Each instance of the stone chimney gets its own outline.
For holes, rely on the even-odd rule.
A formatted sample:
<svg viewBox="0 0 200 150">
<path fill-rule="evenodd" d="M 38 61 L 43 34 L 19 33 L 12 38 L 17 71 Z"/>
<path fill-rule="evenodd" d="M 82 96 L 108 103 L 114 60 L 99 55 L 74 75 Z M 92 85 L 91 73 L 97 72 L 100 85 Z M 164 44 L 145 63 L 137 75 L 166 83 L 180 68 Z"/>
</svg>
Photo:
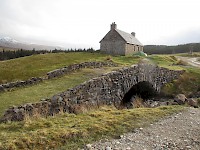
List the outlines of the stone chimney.
<svg viewBox="0 0 200 150">
<path fill-rule="evenodd" d="M 111 30 L 113 30 L 117 29 L 117 26 L 114 21 L 111 25 Z"/>
<path fill-rule="evenodd" d="M 136 33 L 135 35 L 135 32 L 132 32 L 131 35 L 133 35 L 135 38 Z"/>
</svg>

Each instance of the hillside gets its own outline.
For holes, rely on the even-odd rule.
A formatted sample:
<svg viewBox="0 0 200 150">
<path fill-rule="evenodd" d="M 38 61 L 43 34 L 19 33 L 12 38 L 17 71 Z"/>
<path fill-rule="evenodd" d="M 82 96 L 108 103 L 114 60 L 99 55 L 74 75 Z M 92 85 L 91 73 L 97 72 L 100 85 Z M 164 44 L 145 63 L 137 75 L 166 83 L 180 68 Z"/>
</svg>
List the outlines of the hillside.
<svg viewBox="0 0 200 150">
<path fill-rule="evenodd" d="M 0 74 L 0 84 L 13 81 L 20 80 L 26 80 L 32 77 L 36 77 L 45 76 L 47 72 L 72 64 L 84 62 L 95 61 L 104 61 L 108 59 L 113 59 L 114 62 L 126 65 L 135 63 L 138 61 L 139 57 L 126 57 L 122 56 L 116 57 L 112 57 L 108 55 L 98 53 L 78 52 L 72 52 L 68 53 L 52 53 L 36 55 L 24 57 L 0 62 L 0 69 L 1 67 Z"/>
<path fill-rule="evenodd" d="M 0 79 L 1 83 L 3 83 L 20 80 L 25 80 L 34 77 L 46 76 L 47 72 L 72 64 L 84 62 L 95 61 L 104 61 L 112 59 L 114 62 L 119 64 L 119 67 L 130 65 L 138 62 L 142 58 L 138 57 L 124 57 L 126 56 L 110 57 L 112 56 L 97 53 L 79 52 L 74 52 L 70 53 L 52 53 L 36 55 L 15 59 L 0 62 L 0 67 L 2 68 L 0 71 Z M 45 81 L 41 83 L 27 87 L 25 87 L 14 89 L 9 92 L 0 93 L 0 113 L 10 106 L 22 104 L 30 102 L 36 102 L 40 99 L 50 97 L 55 94 L 65 90 L 73 87 L 85 81 L 117 68 L 118 67 L 108 67 L 110 68 L 92 69 L 86 69 L 78 71 L 68 75 L 50 80 Z M 15 101 L 11 100 L 15 98 Z"/>
<path fill-rule="evenodd" d="M 18 122 L 12 122 L 0 124 L 0 149 L 72 149 L 77 149 L 88 143 L 90 143 L 103 138 L 118 137 L 125 132 L 133 131 L 136 128 L 144 127 L 161 118 L 184 109 L 182 106 L 167 106 L 156 108 L 143 108 L 118 110 L 112 106 L 103 106 L 96 109 L 96 108 L 82 114 L 60 114 L 55 117 L 42 118 L 38 116 L 34 118 L 28 118 L 24 121 Z M 47 72 L 56 69 L 73 64 L 88 61 L 102 61 L 111 60 L 120 65 L 117 67 L 108 67 L 92 69 L 91 68 L 83 69 L 61 77 L 45 81 L 35 85 L 17 88 L 7 92 L 0 93 L 0 116 L 4 111 L 4 110 L 13 105 L 20 105 L 26 103 L 37 102 L 44 98 L 48 98 L 67 89 L 71 88 L 90 79 L 119 68 L 132 65 L 138 63 L 144 57 L 132 56 L 118 56 L 114 57 L 107 55 L 96 53 L 91 53 L 78 52 L 74 53 L 60 53 L 37 55 L 10 60 L 0 62 L 0 76 L 2 82 L 7 82 L 19 80 L 25 80 L 34 76 L 45 76 Z M 177 80 L 172 83 L 168 84 L 164 87 L 165 94 L 171 95 L 181 93 L 190 94 L 196 90 L 200 84 L 200 70 L 198 69 L 179 62 L 175 56 L 171 55 L 152 55 L 144 58 L 160 66 L 172 69 L 185 69 L 186 73 Z"/>
<path fill-rule="evenodd" d="M 191 48 L 192 48 L 193 52 L 200 52 L 200 43 L 191 43 L 187 44 L 173 46 L 161 45 L 145 45 L 144 48 L 144 52 L 148 54 L 169 54 L 184 53 L 189 53 Z"/>
<path fill-rule="evenodd" d="M 26 80 L 32 77 L 36 77 L 45 76 L 47 72 L 52 71 L 52 70 L 66 66 L 70 64 L 83 62 L 88 61 L 102 60 L 105 56 L 100 54 L 84 53 L 71 53 L 67 54 L 63 53 L 58 53 L 56 54 L 44 54 L 29 56 L 21 58 L 6 61 L 0 62 L 0 66 L 1 70 L 0 71 L 0 83 L 2 83 L 14 81 L 19 80 Z"/>
<path fill-rule="evenodd" d="M 59 49 L 61 49 L 61 47 L 55 46 L 49 46 L 45 45 L 33 44 L 22 42 L 20 42 L 16 40 L 9 37 L 3 37 L 5 38 L 0 38 L 0 47 L 3 47 L 5 49 L 9 48 L 12 49 L 22 49 L 31 50 L 35 49 L 36 50 L 52 50 L 56 48 Z"/>
</svg>

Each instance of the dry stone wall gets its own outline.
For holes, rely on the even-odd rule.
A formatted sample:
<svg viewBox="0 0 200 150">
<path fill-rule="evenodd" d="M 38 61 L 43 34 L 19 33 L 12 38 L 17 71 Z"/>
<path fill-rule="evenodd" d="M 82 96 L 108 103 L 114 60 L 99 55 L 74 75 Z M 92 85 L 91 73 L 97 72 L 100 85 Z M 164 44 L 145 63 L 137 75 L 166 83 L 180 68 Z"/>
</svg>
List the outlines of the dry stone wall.
<svg viewBox="0 0 200 150">
<path fill-rule="evenodd" d="M 74 64 L 58 69 L 48 72 L 46 76 L 44 77 L 32 77 L 32 78 L 25 81 L 20 81 L 12 82 L 0 85 L 0 92 L 7 91 L 8 91 L 14 88 L 20 87 L 27 86 L 31 85 L 36 84 L 43 81 L 44 80 L 51 79 L 57 77 L 63 76 L 63 75 L 71 73 L 71 72 L 79 70 L 85 68 L 93 68 L 108 67 L 117 66 L 117 64 L 116 64 L 111 61 L 108 61 L 104 62 L 85 62 L 78 64 Z"/>
<path fill-rule="evenodd" d="M 159 92 L 163 84 L 164 84 L 178 78 L 184 71 L 176 71 L 163 68 L 149 64 L 142 63 L 144 64 L 140 64 L 108 73 L 96 78 L 92 79 L 64 92 L 57 94 L 52 97 L 48 99 L 44 99 L 37 103 L 30 104 L 26 104 L 21 106 L 9 108 L 1 119 L 2 122 L 11 121 L 19 121 L 23 120 L 27 117 L 36 115 L 45 116 L 49 116 L 54 115 L 61 112 L 74 113 L 84 108 L 86 109 L 89 107 L 97 107 L 104 104 L 107 105 L 112 105 L 119 106 L 120 103 L 124 96 L 129 90 L 132 86 L 138 83 L 143 81 L 147 81 L 151 83 L 158 92 Z"/>
</svg>

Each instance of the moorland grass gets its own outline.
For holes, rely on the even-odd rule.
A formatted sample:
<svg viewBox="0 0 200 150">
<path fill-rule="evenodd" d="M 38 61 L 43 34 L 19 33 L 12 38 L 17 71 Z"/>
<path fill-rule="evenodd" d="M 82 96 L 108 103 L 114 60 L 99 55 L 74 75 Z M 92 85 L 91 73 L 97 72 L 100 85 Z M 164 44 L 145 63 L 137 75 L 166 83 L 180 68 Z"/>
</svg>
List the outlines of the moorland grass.
<svg viewBox="0 0 200 150">
<path fill-rule="evenodd" d="M 161 67 L 163 67 L 173 70 L 182 70 L 185 69 L 181 67 L 183 66 L 175 65 L 177 62 L 178 61 L 174 55 L 151 55 L 147 57 L 147 58 L 157 65 Z"/>
<path fill-rule="evenodd" d="M 10 106 L 14 105 L 18 105 L 30 102 L 38 102 L 40 99 L 50 97 L 55 94 L 64 91 L 77 85 L 96 76 L 97 76 L 105 71 L 109 71 L 108 67 L 107 69 L 99 72 L 96 70 L 87 69 L 70 74 L 60 78 L 50 80 L 28 87 L 17 88 L 10 92 L 0 93 L 0 115 Z M 168 95 L 172 95 L 176 93 L 184 93 L 184 92 L 188 93 L 194 90 L 194 89 L 198 89 L 198 85 L 200 84 L 200 73 L 197 68 L 191 67 L 187 67 L 183 68 L 183 66 L 174 65 L 177 61 L 176 57 L 169 55 L 151 55 L 146 58 L 161 66 L 176 69 L 184 69 L 189 70 L 178 80 L 174 81 L 174 83 L 170 83 L 165 86 L 163 91 Z M 127 65 L 131 65 L 136 63 L 143 58 L 139 57 L 125 56 L 118 56 L 114 57 L 106 55 L 89 53 L 90 56 L 86 56 L 91 58 L 92 56 L 98 58 L 94 60 L 104 60 L 111 59 L 115 62 L 120 64 L 122 66 Z M 63 53 L 59 54 L 55 54 L 55 57 L 62 57 L 57 61 L 58 65 L 60 59 L 62 65 L 59 66 L 64 66 L 63 58 L 72 57 L 75 59 L 70 61 L 72 62 L 68 62 L 68 64 L 77 62 L 76 61 L 75 57 L 79 58 L 81 54 L 85 55 L 85 53 Z M 35 58 L 43 56 L 48 60 L 54 55 L 48 53 L 48 57 L 45 53 L 45 55 L 39 55 Z M 14 60 L 21 62 L 25 58 L 21 58 Z M 42 66 L 45 68 L 46 60 Z M 31 61 L 32 56 L 26 58 L 27 59 L 31 57 Z M 89 61 L 90 59 L 86 60 Z M 112 68 L 109 69 L 112 70 Z"/>
<path fill-rule="evenodd" d="M 105 56 L 105 55 L 97 53 L 81 53 L 76 52 L 78 53 L 53 53 L 43 54 L 28 56 L 21 58 L 3 61 L 0 62 L 0 83 L 11 82 L 11 81 L 22 80 L 26 80 L 32 77 L 36 77 L 45 76 L 47 72 L 51 71 L 55 69 L 70 65 L 71 64 L 83 62 L 88 61 L 101 61 Z"/>
<path fill-rule="evenodd" d="M 142 127 L 147 125 L 165 116 L 179 111 L 184 108 L 180 106 L 165 106 L 157 108 L 143 108 L 118 110 L 113 107 L 104 106 L 95 111 L 94 110 L 83 114 L 73 115 L 75 114 L 61 114 L 54 117 L 43 118 L 35 119 L 29 119 L 25 121 L 19 122 L 13 122 L 5 124 L 0 124 L 0 149 L 8 150 L 17 149 L 60 149 L 75 150 L 79 148 L 88 143 L 90 143 L 103 138 L 116 137 L 128 131 L 132 131 L 136 128 Z"/>
<path fill-rule="evenodd" d="M 49 98 L 57 93 L 64 91 L 77 85 L 83 82 L 107 72 L 111 71 L 112 69 L 116 69 L 116 67 L 110 67 L 112 68 L 106 67 L 108 68 L 103 68 L 97 69 L 99 68 L 93 69 L 83 69 L 81 70 L 59 78 L 55 78 L 50 80 L 46 80 L 38 84 L 26 87 L 18 88 L 12 90 L 14 91 L 0 93 L 0 117 L 4 111 L 10 106 L 16 105 L 16 106 L 21 104 L 33 102 L 38 102 L 40 99 L 45 98 Z"/>
<path fill-rule="evenodd" d="M 166 106 L 168 107 L 150 108 L 144 108 L 125 110 L 118 110 L 113 107 L 103 107 L 98 110 L 76 115 L 72 114 L 61 114 L 54 117 L 42 118 L 35 119 L 33 118 L 20 122 L 11 122 L 4 124 L 0 124 L 0 149 L 77 149 L 77 148 L 93 141 L 107 137 L 115 137 L 120 135 L 125 132 L 131 131 L 135 128 L 141 127 L 158 120 L 162 117 L 173 113 L 182 110 L 183 108 L 179 106 Z M 57 54 L 31 56 L 17 59 L 11 63 L 10 61 L 0 62 L 1 68 L 3 63 L 7 63 L 6 66 L 11 65 L 8 69 L 16 71 L 19 75 L 18 77 L 7 74 L 8 78 L 5 75 L 3 80 L 7 81 L 12 80 L 30 78 L 32 75 L 31 71 L 36 72 L 37 76 L 42 76 L 48 71 L 65 66 L 72 63 L 78 63 L 84 61 L 91 61 L 95 60 L 100 61 L 111 59 L 122 66 L 131 65 L 137 63 L 142 57 L 122 56 L 113 57 L 108 55 L 83 53 L 69 54 L 61 53 Z M 1 108 L 0 109 L 1 112 L 10 105 L 18 105 L 23 103 L 39 101 L 39 99 L 49 97 L 68 88 L 74 87 L 76 85 L 95 76 L 99 75 L 99 72 L 95 70 L 86 69 L 58 78 L 47 81 L 28 87 L 15 89 L 14 91 L 2 93 L 0 95 Z M 167 55 L 154 55 L 146 57 L 162 67 L 167 67 L 171 69 L 183 69 L 183 67 L 172 65 L 178 61 L 173 56 Z M 190 90 L 192 89 L 194 84 L 190 80 L 192 76 L 195 82 L 199 83 L 200 71 L 196 68 L 184 67 L 187 71 L 185 72 L 191 77 L 187 79 L 191 82 Z M 25 68 L 24 73 L 20 74 L 20 68 Z M 29 65 L 33 65 L 31 70 L 25 67 Z M 174 88 L 171 93 L 173 93 L 178 88 Z M 32 59 L 33 63 L 26 64 Z M 100 71 L 101 72 L 112 70 L 110 67 L 108 70 Z M 183 84 L 180 80 L 177 85 Z M 40 62 L 40 56 L 42 60 Z M 69 56 L 69 59 L 65 61 Z M 85 58 L 80 58 L 85 56 Z"/>
<path fill-rule="evenodd" d="M 106 61 L 108 58 L 119 64 L 124 65 L 130 65 L 135 63 L 142 58 L 131 56 L 133 57 L 119 56 L 114 57 L 104 54 L 97 53 L 81 52 L 72 52 L 68 53 L 53 53 L 34 55 L 21 58 L 13 59 L 12 60 L 0 61 L 0 84 L 13 81 L 22 80 L 26 80 L 32 77 L 38 77 L 45 76 L 47 72 L 73 64 L 77 63 L 95 61 Z"/>
<path fill-rule="evenodd" d="M 200 57 L 200 52 L 193 52 L 192 54 L 186 53 L 181 53 L 175 55 L 186 57 Z"/>
<path fill-rule="evenodd" d="M 173 82 L 165 84 L 162 89 L 163 93 L 170 96 L 170 95 L 173 96 L 177 94 L 183 93 L 184 94 L 187 96 L 189 96 L 194 93 L 199 91 L 200 89 L 200 69 L 196 67 L 183 66 L 183 68 L 187 71 L 182 75 L 178 78 L 179 79 L 173 81 Z"/>
</svg>

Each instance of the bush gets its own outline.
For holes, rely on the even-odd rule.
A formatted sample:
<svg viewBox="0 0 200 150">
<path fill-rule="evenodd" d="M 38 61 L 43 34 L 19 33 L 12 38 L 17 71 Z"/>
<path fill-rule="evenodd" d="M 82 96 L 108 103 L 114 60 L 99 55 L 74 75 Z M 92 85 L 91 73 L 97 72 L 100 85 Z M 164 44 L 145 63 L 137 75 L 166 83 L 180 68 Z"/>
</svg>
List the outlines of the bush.
<svg viewBox="0 0 200 150">
<path fill-rule="evenodd" d="M 200 106 L 200 98 L 198 98 L 197 101 L 197 105 Z"/>
<path fill-rule="evenodd" d="M 176 65 L 187 66 L 189 64 L 187 62 L 180 60 L 176 63 Z"/>
</svg>

